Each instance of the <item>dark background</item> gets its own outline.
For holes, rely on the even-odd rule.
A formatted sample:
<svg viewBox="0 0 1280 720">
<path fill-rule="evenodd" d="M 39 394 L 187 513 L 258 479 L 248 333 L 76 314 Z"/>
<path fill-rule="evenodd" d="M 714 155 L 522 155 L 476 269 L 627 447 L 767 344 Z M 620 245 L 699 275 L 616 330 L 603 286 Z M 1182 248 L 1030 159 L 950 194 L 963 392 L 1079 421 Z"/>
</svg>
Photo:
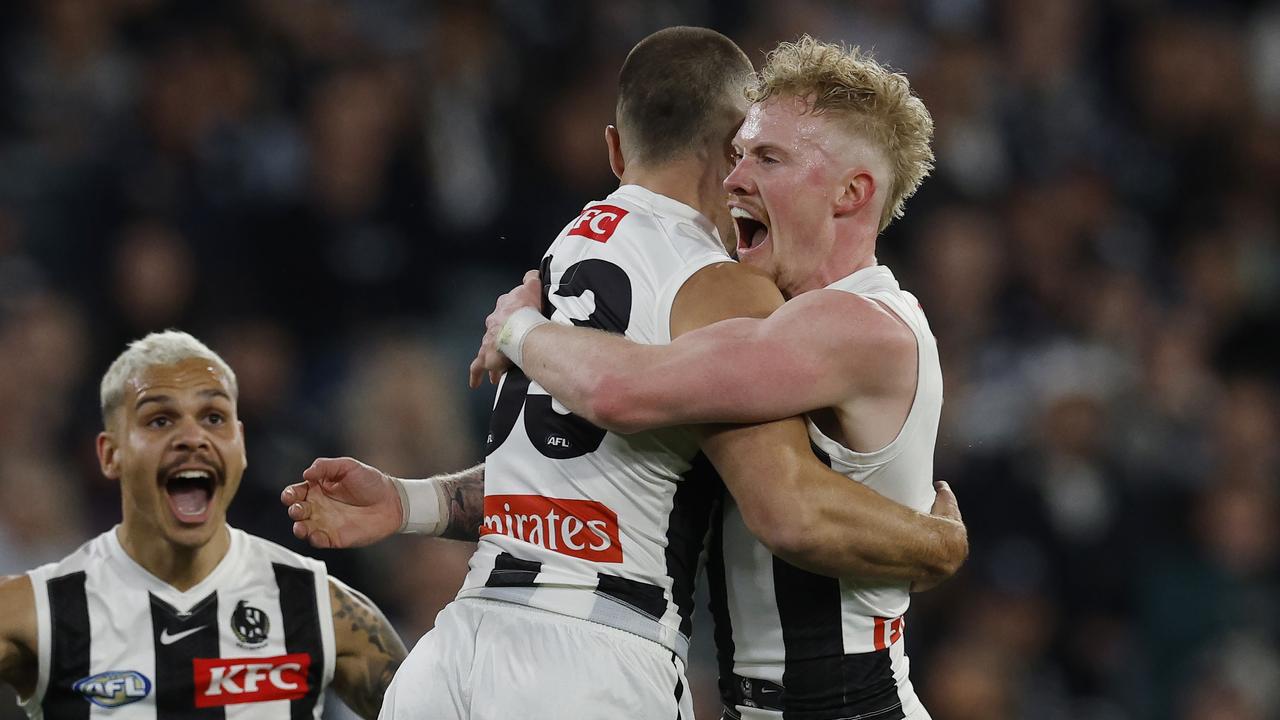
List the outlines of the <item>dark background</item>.
<svg viewBox="0 0 1280 720">
<path fill-rule="evenodd" d="M 100 478 L 93 450 L 99 377 L 128 340 L 167 326 L 189 330 L 221 352 L 239 374 L 251 462 L 232 522 L 296 548 L 276 496 L 317 455 L 352 454 L 396 474 L 420 476 L 476 463 L 492 388 L 468 393 L 464 373 L 495 295 L 514 284 L 582 204 L 613 189 L 602 138 L 621 61 L 635 41 L 666 24 L 708 24 L 735 38 L 758 65 L 769 46 L 802 33 L 861 45 L 908 74 L 937 121 L 938 170 L 881 240 L 879 256 L 923 302 L 941 346 L 947 388 L 936 473 L 954 484 L 971 531 L 972 556 L 956 580 L 917 599 L 906 630 L 916 686 L 936 720 L 1280 718 L 1280 550 L 1276 335 L 1280 282 L 1280 9 L 1275 4 L 1145 0 L 879 0 L 872 2 L 550 2 L 31 0 L 0 5 L 0 572 L 16 572 L 60 557 L 119 520 L 118 488 Z M 370 551 L 322 553 L 334 572 L 376 597 L 412 644 L 458 587 L 471 546 L 402 537 Z M 716 717 L 713 664 L 703 648 L 691 668 L 702 718 Z"/>
</svg>

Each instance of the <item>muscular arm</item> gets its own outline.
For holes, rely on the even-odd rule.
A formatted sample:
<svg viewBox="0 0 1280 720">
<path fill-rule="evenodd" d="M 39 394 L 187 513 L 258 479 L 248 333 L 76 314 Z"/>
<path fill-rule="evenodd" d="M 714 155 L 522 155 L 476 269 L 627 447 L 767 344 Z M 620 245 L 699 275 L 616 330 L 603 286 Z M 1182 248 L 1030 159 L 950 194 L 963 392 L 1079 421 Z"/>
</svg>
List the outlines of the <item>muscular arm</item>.
<svg viewBox="0 0 1280 720">
<path fill-rule="evenodd" d="M 900 361 L 914 351 L 914 337 L 889 312 L 870 300 L 835 291 L 815 291 L 791 300 L 768 316 L 744 317 L 742 312 L 680 336 L 667 345 L 643 345 L 612 334 L 551 323 L 536 327 L 524 340 L 522 365 L 525 373 L 571 410 L 608 429 L 625 433 L 672 425 L 717 422 L 760 422 L 778 419 L 833 405 L 833 400 L 876 390 L 867 383 L 898 373 Z M 720 274 L 749 273 L 728 264 L 714 268 Z"/>
<path fill-rule="evenodd" d="M 917 512 L 827 468 L 812 452 L 803 419 L 795 417 L 753 426 L 704 426 L 701 446 L 723 478 L 751 532 L 775 554 L 794 565 L 819 574 L 873 581 L 934 583 L 953 574 L 967 556 L 967 535 L 962 522 Z M 783 301 L 773 283 L 762 281 L 731 265 L 696 275 L 681 290 L 672 313 L 672 333 L 682 338 L 705 325 L 740 314 L 766 316 Z"/>
<path fill-rule="evenodd" d="M 336 662 L 333 686 L 340 698 L 357 714 L 369 720 L 377 717 L 381 709 L 384 694 L 396 671 L 407 655 L 404 645 L 383 614 L 368 598 L 336 579 L 330 578 L 330 593 L 336 641 Z"/>
<path fill-rule="evenodd" d="M 0 577 L 0 682 L 11 686 L 23 697 L 30 697 L 35 690 L 38 672 L 37 655 L 37 622 L 33 587 L 29 576 L 16 576 Z"/>
</svg>

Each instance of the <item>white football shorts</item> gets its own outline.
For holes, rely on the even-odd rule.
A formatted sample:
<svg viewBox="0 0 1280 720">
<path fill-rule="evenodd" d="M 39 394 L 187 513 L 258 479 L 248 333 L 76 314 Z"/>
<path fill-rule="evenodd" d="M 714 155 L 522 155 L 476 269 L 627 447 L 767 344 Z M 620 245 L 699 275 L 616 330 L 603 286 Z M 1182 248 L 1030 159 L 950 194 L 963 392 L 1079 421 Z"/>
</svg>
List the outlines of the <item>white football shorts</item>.
<svg viewBox="0 0 1280 720">
<path fill-rule="evenodd" d="M 397 672 L 385 696 L 380 720 L 511 720 L 539 720 L 639 718 L 694 720 L 692 701 L 682 659 L 661 645 L 633 634 L 593 622 L 515 604 L 478 598 L 455 599 L 437 616 L 435 628 L 420 639 Z"/>
</svg>

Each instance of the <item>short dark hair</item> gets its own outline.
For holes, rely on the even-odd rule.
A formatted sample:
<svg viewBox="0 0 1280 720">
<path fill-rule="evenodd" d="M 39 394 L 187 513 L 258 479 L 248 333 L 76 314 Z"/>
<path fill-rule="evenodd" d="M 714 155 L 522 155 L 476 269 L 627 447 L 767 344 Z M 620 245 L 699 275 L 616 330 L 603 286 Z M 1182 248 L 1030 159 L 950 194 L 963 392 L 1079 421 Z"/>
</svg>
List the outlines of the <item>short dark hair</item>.
<svg viewBox="0 0 1280 720">
<path fill-rule="evenodd" d="M 717 133 L 732 93 L 744 90 L 753 70 L 749 59 L 732 40 L 713 30 L 696 27 L 672 27 L 657 32 L 645 38 L 631 50 L 621 70 L 616 115 L 624 146 L 633 156 L 630 160 L 651 164 L 663 162 L 710 139 L 713 133 Z"/>
</svg>

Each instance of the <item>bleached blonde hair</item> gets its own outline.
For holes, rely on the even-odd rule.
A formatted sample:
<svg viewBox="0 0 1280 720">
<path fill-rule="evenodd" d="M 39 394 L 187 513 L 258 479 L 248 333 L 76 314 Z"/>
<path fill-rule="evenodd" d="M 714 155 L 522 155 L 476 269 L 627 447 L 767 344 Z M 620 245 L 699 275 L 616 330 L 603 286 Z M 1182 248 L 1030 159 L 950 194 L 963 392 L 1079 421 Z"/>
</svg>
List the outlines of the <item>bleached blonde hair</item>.
<svg viewBox="0 0 1280 720">
<path fill-rule="evenodd" d="M 208 361 L 223 375 L 232 399 L 238 398 L 238 386 L 235 374 L 230 367 L 220 356 L 199 340 L 184 331 L 167 330 L 162 332 L 154 332 L 130 343 L 125 351 L 115 359 L 102 378 L 100 389 L 100 405 L 104 426 L 108 424 L 110 416 L 123 402 L 126 381 L 150 367 L 172 365 L 193 358 Z"/>
<path fill-rule="evenodd" d="M 879 225 L 881 231 L 894 219 L 902 216 L 905 201 L 913 195 L 934 166 L 934 154 L 931 148 L 933 121 L 922 101 L 913 94 L 906 76 L 893 71 L 856 47 L 825 43 L 806 35 L 793 43 L 782 43 L 767 55 L 765 64 L 748 90 L 748 98 L 755 103 L 776 96 L 789 96 L 804 100 L 814 114 L 830 113 L 844 120 L 852 133 L 873 143 L 884 153 L 892 175 Z"/>
</svg>

